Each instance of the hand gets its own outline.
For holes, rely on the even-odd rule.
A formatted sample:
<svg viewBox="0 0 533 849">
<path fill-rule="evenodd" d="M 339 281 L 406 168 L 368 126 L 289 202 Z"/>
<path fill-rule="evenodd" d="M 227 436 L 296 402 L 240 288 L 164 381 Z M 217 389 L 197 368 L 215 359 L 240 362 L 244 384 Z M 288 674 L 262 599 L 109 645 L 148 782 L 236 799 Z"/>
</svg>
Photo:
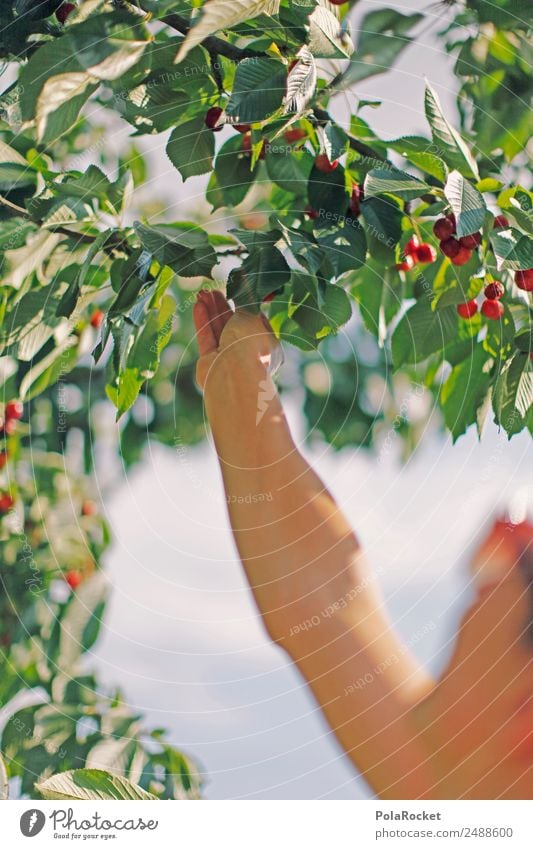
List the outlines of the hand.
<svg viewBox="0 0 533 849">
<path fill-rule="evenodd" d="M 255 374 L 259 365 L 266 373 L 280 358 L 280 349 L 267 321 L 261 314 L 253 314 L 244 310 L 232 311 L 222 292 L 215 290 L 208 291 L 202 290 L 198 295 L 193 311 L 199 354 L 196 377 L 199 386 L 205 390 L 207 380 L 219 372 L 219 366 L 223 365 L 231 369 L 239 376 L 245 376 L 247 372 Z"/>
</svg>

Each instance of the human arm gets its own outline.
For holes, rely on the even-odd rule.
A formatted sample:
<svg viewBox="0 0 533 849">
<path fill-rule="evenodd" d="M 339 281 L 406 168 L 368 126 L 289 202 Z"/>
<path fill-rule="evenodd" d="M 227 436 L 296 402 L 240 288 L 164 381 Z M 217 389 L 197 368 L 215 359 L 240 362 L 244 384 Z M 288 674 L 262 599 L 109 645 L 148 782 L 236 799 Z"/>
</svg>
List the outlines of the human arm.
<svg viewBox="0 0 533 849">
<path fill-rule="evenodd" d="M 278 395 L 267 369 L 276 342 L 260 317 L 243 312 L 233 316 L 220 293 L 203 294 L 195 308 L 200 355 L 197 378 L 205 393 L 205 404 L 224 481 L 231 525 L 241 559 L 269 636 L 287 651 L 310 685 L 331 726 L 346 752 L 381 798 L 424 798 L 432 782 L 424 751 L 412 717 L 413 707 L 432 689 L 432 682 L 398 641 L 388 621 L 376 583 L 365 562 L 358 541 L 333 498 L 295 446 Z"/>
</svg>

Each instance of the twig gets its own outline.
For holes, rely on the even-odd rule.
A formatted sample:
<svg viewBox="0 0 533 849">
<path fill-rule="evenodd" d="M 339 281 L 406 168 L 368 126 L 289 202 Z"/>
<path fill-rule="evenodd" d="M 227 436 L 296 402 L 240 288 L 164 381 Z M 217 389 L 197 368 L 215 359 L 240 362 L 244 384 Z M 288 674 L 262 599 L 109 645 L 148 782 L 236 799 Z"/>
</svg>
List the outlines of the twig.
<svg viewBox="0 0 533 849">
<path fill-rule="evenodd" d="M 365 144 L 349 135 L 348 137 L 350 148 L 361 154 L 363 156 L 371 158 L 381 162 L 393 164 L 389 160 Z"/>
<path fill-rule="evenodd" d="M 21 215 L 38 226 L 43 226 L 43 222 L 31 219 L 27 210 L 9 200 L 2 195 L 0 195 L 0 203 L 8 209 L 12 214 Z M 97 238 L 88 234 L 75 232 L 61 226 L 53 228 L 49 228 L 51 232 L 59 233 L 59 234 L 78 239 L 81 242 L 91 243 Z"/>
<path fill-rule="evenodd" d="M 201 43 L 204 48 L 212 55 L 221 55 L 234 61 L 238 62 L 246 58 L 256 58 L 264 56 L 265 52 L 260 52 L 245 48 L 240 48 L 231 44 L 224 40 L 215 36 L 207 36 Z M 185 18 L 175 13 L 171 13 L 161 18 L 162 22 L 184 35 L 187 35 L 191 27 Z"/>
<path fill-rule="evenodd" d="M 27 210 L 17 205 L 10 201 L 2 195 L 0 195 L 0 203 L 17 213 L 26 216 L 28 215 Z"/>
<path fill-rule="evenodd" d="M 248 252 L 245 247 L 238 247 L 229 249 L 216 252 L 217 257 L 234 256 L 240 256 L 244 253 Z"/>
</svg>

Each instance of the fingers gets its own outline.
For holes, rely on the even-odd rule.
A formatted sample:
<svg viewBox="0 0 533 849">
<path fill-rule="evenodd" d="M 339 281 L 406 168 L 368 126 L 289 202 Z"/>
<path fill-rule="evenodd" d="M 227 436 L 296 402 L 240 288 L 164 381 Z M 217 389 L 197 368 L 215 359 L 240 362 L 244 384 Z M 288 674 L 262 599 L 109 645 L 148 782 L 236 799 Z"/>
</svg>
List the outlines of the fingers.
<svg viewBox="0 0 533 849">
<path fill-rule="evenodd" d="M 193 316 L 199 353 L 201 357 L 213 352 L 217 349 L 218 343 L 211 320 L 211 313 L 209 304 L 203 296 L 204 293 L 199 293 L 197 300 L 193 308 Z"/>
<path fill-rule="evenodd" d="M 217 339 L 219 342 L 223 330 L 230 318 L 233 316 L 233 312 L 222 292 L 218 290 L 212 290 L 210 293 L 213 306 L 213 320 L 214 332 Z"/>
<path fill-rule="evenodd" d="M 218 290 L 201 290 L 198 294 L 193 310 L 193 314 L 196 330 L 200 356 L 210 353 L 217 349 L 222 332 L 233 313 L 224 295 Z"/>
</svg>

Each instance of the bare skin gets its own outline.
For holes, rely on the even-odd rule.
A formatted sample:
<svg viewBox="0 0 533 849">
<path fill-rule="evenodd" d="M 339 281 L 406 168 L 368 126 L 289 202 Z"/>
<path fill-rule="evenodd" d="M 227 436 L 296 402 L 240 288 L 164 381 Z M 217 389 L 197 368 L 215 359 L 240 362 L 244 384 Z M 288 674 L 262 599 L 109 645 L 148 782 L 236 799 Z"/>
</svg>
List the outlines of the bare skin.
<svg viewBox="0 0 533 849">
<path fill-rule="evenodd" d="M 496 545 L 481 554 L 477 568 L 481 586 L 489 571 L 491 584 L 483 590 L 461 624 L 454 654 L 440 681 L 434 681 L 404 647 L 391 626 L 379 592 L 354 533 L 328 490 L 296 449 L 268 368 L 277 343 L 264 319 L 241 311 L 234 315 L 221 292 L 200 293 L 194 312 L 199 352 L 197 379 L 202 389 L 228 501 L 229 517 L 237 548 L 267 632 L 273 641 L 284 649 L 306 679 L 342 747 L 380 799 L 533 799 L 533 643 L 523 634 L 528 620 L 528 583 L 518 568 L 511 568 L 517 547 Z"/>
</svg>

